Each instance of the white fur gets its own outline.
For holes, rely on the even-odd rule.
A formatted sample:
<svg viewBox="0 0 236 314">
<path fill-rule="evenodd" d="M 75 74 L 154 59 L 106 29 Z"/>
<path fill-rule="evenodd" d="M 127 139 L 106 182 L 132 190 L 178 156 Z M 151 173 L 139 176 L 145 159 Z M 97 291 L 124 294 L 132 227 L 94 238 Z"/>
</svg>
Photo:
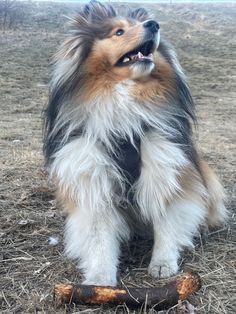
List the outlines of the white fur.
<svg viewBox="0 0 236 314">
<path fill-rule="evenodd" d="M 112 99 L 105 99 L 99 96 L 91 103 L 68 112 L 64 119 L 71 119 L 71 127 L 68 133 L 75 129 L 83 118 L 87 119 L 86 130 L 83 136 L 63 146 L 54 156 L 54 160 L 51 166 L 51 175 L 56 177 L 60 187 L 76 205 L 73 212 L 69 215 L 66 225 L 65 241 L 66 253 L 71 257 L 79 260 L 78 266 L 82 269 L 85 276 L 85 283 L 92 284 L 115 285 L 120 241 L 129 237 L 129 230 L 125 221 L 117 209 L 122 198 L 119 199 L 115 192 L 118 188 L 121 192 L 125 187 L 122 177 L 100 140 L 109 148 L 115 150 L 114 145 L 110 142 L 111 134 L 124 137 L 128 136 L 132 142 L 134 131 L 142 138 L 141 150 L 142 166 L 140 177 L 134 188 L 136 200 L 139 206 L 142 217 L 153 224 L 156 239 L 152 259 L 149 270 L 153 275 L 167 276 L 177 271 L 177 261 L 180 249 L 184 246 L 192 244 L 192 238 L 204 216 L 204 208 L 190 200 L 180 198 L 181 188 L 178 179 L 179 174 L 189 163 L 178 145 L 170 142 L 163 137 L 166 133 L 170 134 L 173 130 L 166 125 L 163 113 L 153 110 L 154 107 L 147 104 L 138 104 L 128 94 L 131 82 L 125 82 L 116 87 L 113 93 Z M 153 133 L 144 135 L 141 124 L 142 120 L 153 127 Z M 167 208 L 165 200 L 169 202 L 178 199 L 173 207 Z"/>
<path fill-rule="evenodd" d="M 142 218 L 153 225 L 155 240 L 152 258 L 148 271 L 155 277 L 166 277 L 178 271 L 178 260 L 181 249 L 185 246 L 193 246 L 192 240 L 200 225 L 206 217 L 206 190 L 201 182 L 196 178 L 192 178 L 194 188 L 191 195 L 187 195 L 182 191 L 179 179 L 184 168 L 191 165 L 180 146 L 167 140 L 165 135 L 171 136 L 176 131 L 166 123 L 168 119 L 160 101 L 159 106 L 146 103 L 139 103 L 128 94 L 133 81 L 127 81 L 115 86 L 111 98 L 106 98 L 101 92 L 89 103 L 77 105 L 73 102 L 64 107 L 65 111 L 61 110 L 54 132 L 60 123 L 69 123 L 70 127 L 66 132 L 64 140 L 66 141 L 74 130 L 85 124 L 85 130 L 82 136 L 63 146 L 54 156 L 54 160 L 51 166 L 51 175 L 56 177 L 60 188 L 64 191 L 75 204 L 75 208 L 67 219 L 65 238 L 66 252 L 70 257 L 78 259 L 78 266 L 82 269 L 85 276 L 85 284 L 116 285 L 116 272 L 118 261 L 120 241 L 129 237 L 129 229 L 124 218 L 117 209 L 122 199 L 122 193 L 118 196 L 115 191 L 125 191 L 125 182 L 113 161 L 109 156 L 107 150 L 117 151 L 111 140 L 112 136 L 128 137 L 132 143 L 134 133 L 141 137 L 141 155 L 142 163 L 141 174 L 134 187 L 134 193 Z M 142 121 L 153 128 L 153 132 L 144 134 L 142 127 Z"/>
<path fill-rule="evenodd" d="M 129 231 L 125 221 L 119 214 L 115 207 L 116 199 L 114 195 L 115 186 L 122 184 L 122 179 L 117 171 L 112 164 L 109 158 L 103 151 L 102 146 L 97 143 L 88 142 L 85 138 L 80 138 L 64 146 L 60 151 L 55 154 L 55 159 L 51 168 L 51 174 L 57 177 L 59 187 L 76 203 L 75 207 L 67 220 L 66 226 L 65 239 L 66 252 L 68 256 L 79 260 L 78 266 L 83 270 L 86 284 L 97 284 L 116 285 L 116 270 L 118 262 L 119 246 L 120 239 L 128 238 Z"/>
<path fill-rule="evenodd" d="M 117 214 L 119 213 L 110 207 L 110 211 L 107 209 L 99 213 L 88 211 L 83 208 L 76 208 L 74 213 L 69 216 L 66 225 L 65 240 L 66 252 L 69 257 L 78 259 L 79 261 L 78 267 L 83 271 L 85 278 L 84 284 L 95 284 L 115 286 L 117 281 L 116 275 L 118 262 L 120 238 L 127 236 L 128 230 L 125 221 Z"/>
<path fill-rule="evenodd" d="M 109 157 L 104 154 L 102 145 L 98 143 L 88 142 L 86 138 L 81 137 L 73 141 L 66 145 L 54 155 L 55 159 L 51 166 L 51 173 L 56 176 L 60 186 L 70 197 L 73 200 L 82 208 L 88 208 L 88 210 L 96 211 L 100 211 L 100 208 L 106 206 L 112 206 L 113 202 L 111 193 L 113 186 L 113 180 L 117 178 L 116 182 L 120 182 L 122 181 L 116 169 L 112 165 Z M 113 179 L 109 180 L 109 175 Z"/>
<path fill-rule="evenodd" d="M 51 87 L 52 89 L 64 82 L 68 81 L 69 78 L 75 73 L 77 66 L 80 61 L 81 50 L 80 45 L 81 47 L 81 40 L 77 37 L 79 36 L 73 36 L 73 37 L 64 42 L 61 46 L 57 53 L 54 57 L 53 64 L 53 69 L 51 81 Z"/>
<path fill-rule="evenodd" d="M 112 161 L 107 155 L 102 146 L 97 143 L 89 142 L 82 137 L 66 145 L 56 154 L 51 170 L 52 175 L 56 175 L 60 186 L 76 203 L 74 210 L 68 218 L 66 225 L 65 242 L 67 255 L 80 261 L 78 265 L 82 270 L 85 276 L 85 284 L 115 285 L 120 241 L 129 237 L 129 230 L 126 223 L 116 207 L 120 204 L 114 193 L 115 187 L 120 186 L 121 190 L 124 183 Z M 144 220 L 151 222 L 154 230 L 155 240 L 152 259 L 148 271 L 154 276 L 165 277 L 175 273 L 178 269 L 178 259 L 180 250 L 186 246 L 192 246 L 192 239 L 206 215 L 206 209 L 204 204 L 205 190 L 201 182 L 195 182 L 196 191 L 188 198 L 181 189 L 178 179 L 181 170 L 189 164 L 181 149 L 175 144 L 169 142 L 155 133 L 151 133 L 143 138 L 141 148 L 143 164 L 140 177 L 135 186 L 135 197 Z M 171 206 L 166 206 L 166 200 L 173 201 Z"/>
<path fill-rule="evenodd" d="M 149 267 L 149 273 L 154 277 L 168 277 L 174 274 L 178 271 L 178 260 L 181 250 L 185 247 L 193 247 L 193 243 L 192 240 L 194 235 L 196 235 L 200 224 L 204 222 L 206 213 L 206 209 L 203 204 L 198 204 L 193 201 L 186 199 L 179 199 L 166 209 L 166 216 L 153 223 L 154 231 L 154 239 L 155 241 L 151 261 Z"/>
<path fill-rule="evenodd" d="M 78 265 L 83 271 L 86 283 L 116 285 L 116 268 L 118 263 L 119 245 L 120 240 L 129 237 L 129 230 L 124 219 L 116 209 L 123 197 L 115 194 L 115 190 L 123 191 L 125 187 L 124 181 L 117 168 L 109 157 L 106 150 L 100 140 L 104 143 L 107 148 L 115 151 L 115 147 L 111 142 L 111 135 L 124 137 L 128 136 L 132 143 L 134 132 L 144 139 L 141 121 L 144 121 L 164 134 L 169 134 L 172 130 L 166 123 L 161 112 L 154 112 L 152 105 L 139 104 L 127 94 L 132 82 L 125 82 L 114 89 L 112 99 L 107 99 L 100 95 L 96 97 L 92 103 L 74 107 L 72 103 L 65 113 L 61 113 L 57 125 L 70 121 L 70 127 L 65 136 L 65 140 L 69 137 L 70 133 L 78 127 L 82 120 L 86 121 L 86 131 L 83 136 L 63 146 L 54 156 L 54 160 L 51 166 L 51 175 L 57 178 L 57 182 L 61 190 L 76 204 L 73 212 L 69 217 L 66 224 L 65 243 L 67 256 L 78 259 Z M 166 150 L 170 151 L 171 147 L 166 144 Z M 150 204 L 146 204 L 145 208 Z"/>
<path fill-rule="evenodd" d="M 148 103 L 139 103 L 129 95 L 129 91 L 134 83 L 133 81 L 127 80 L 115 86 L 110 97 L 103 95 L 102 91 L 99 91 L 89 103 L 81 103 L 79 98 L 76 100 L 72 101 L 61 108 L 54 128 L 51 133 L 52 134 L 57 132 L 59 126 L 69 125 L 65 132 L 62 144 L 66 143 L 71 133 L 86 124 L 84 135 L 88 142 L 93 142 L 102 141 L 109 149 L 114 151 L 115 148 L 111 141 L 112 136 L 127 138 L 133 143 L 133 134 L 136 134 L 142 138 L 144 134 L 142 127 L 142 123 L 144 123 L 155 129 L 161 134 L 170 136 L 178 131 L 166 123 L 170 117 L 167 117 L 168 111 L 163 112 L 163 108 L 167 106 L 163 104 L 161 98 L 158 108 L 156 104 Z"/>
<path fill-rule="evenodd" d="M 135 187 L 136 195 L 136 200 L 139 206 L 144 219 L 152 222 L 155 242 L 151 262 L 149 266 L 149 273 L 155 277 L 167 277 L 177 272 L 178 268 L 178 261 L 180 250 L 184 247 L 193 247 L 192 238 L 197 232 L 199 227 L 204 221 L 207 212 L 205 200 L 206 196 L 206 190 L 202 182 L 193 177 L 193 190 L 190 195 L 186 195 L 182 189 L 179 180 L 182 171 L 186 166 L 190 166 L 182 151 L 178 146 L 163 139 L 155 133 L 151 133 L 143 140 L 141 148 L 143 165 L 142 165 L 140 177 Z"/>
<path fill-rule="evenodd" d="M 138 78 L 150 75 L 150 74 L 155 67 L 155 64 L 152 62 L 151 61 L 149 65 L 143 64 L 139 62 L 140 63 L 136 63 L 131 66 L 132 73 L 131 78 L 134 79 L 138 79 Z"/>
<path fill-rule="evenodd" d="M 136 200 L 139 206 L 144 219 L 151 221 L 155 220 L 156 221 L 158 217 L 166 216 L 166 200 L 170 201 L 177 197 L 177 196 L 181 191 L 181 187 L 178 180 L 178 176 L 180 173 L 189 163 L 180 147 L 176 144 L 170 142 L 163 138 L 158 133 L 152 132 L 154 133 L 147 134 L 143 140 L 141 146 L 141 153 L 142 165 L 140 177 L 135 186 L 135 192 Z"/>
</svg>

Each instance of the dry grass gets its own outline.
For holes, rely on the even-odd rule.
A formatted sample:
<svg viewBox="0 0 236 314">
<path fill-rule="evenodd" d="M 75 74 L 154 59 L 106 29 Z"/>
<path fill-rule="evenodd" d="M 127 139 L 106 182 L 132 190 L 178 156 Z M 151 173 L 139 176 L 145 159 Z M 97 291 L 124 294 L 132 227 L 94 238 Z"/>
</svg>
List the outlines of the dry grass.
<svg viewBox="0 0 236 314">
<path fill-rule="evenodd" d="M 57 209 L 53 197 L 53 193 L 48 189 L 46 176 L 43 167 L 42 152 L 41 112 L 47 100 L 48 64 L 51 56 L 63 36 L 62 17 L 58 14 L 70 11 L 71 8 L 57 6 L 49 9 L 54 13 L 49 22 L 46 7 L 38 8 L 39 13 L 32 16 L 30 27 L 26 25 L 24 30 L 11 33 L 0 34 L 0 50 L 1 62 L 0 66 L 1 122 L 0 140 L 1 170 L 2 183 L 0 189 L 1 224 L 0 235 L 1 244 L 0 259 L 1 286 L 0 305 L 2 313 L 157 313 L 152 309 L 131 310 L 124 306 L 116 308 L 79 306 L 74 308 L 64 308 L 55 306 L 52 299 L 52 288 L 54 284 L 63 281 L 80 281 L 80 275 L 76 272 L 75 265 L 63 256 L 62 234 L 63 216 Z M 193 269 L 198 271 L 203 279 L 203 289 L 189 300 L 196 308 L 196 313 L 219 314 L 225 313 L 232 314 L 236 313 L 236 268 L 235 243 L 236 239 L 235 224 L 236 187 L 235 168 L 236 145 L 235 140 L 235 105 L 236 91 L 235 63 L 236 57 L 235 52 L 236 6 L 232 5 L 203 5 L 152 5 L 161 24 L 162 32 L 175 46 L 190 80 L 199 118 L 198 142 L 204 156 L 218 172 L 226 189 L 228 197 L 227 206 L 231 212 L 231 218 L 227 227 L 212 231 L 207 242 L 196 240 L 196 248 L 194 252 L 185 252 L 181 264 L 181 269 Z M 151 243 L 148 241 L 136 242 L 129 246 L 124 246 L 120 269 L 120 275 L 123 283 L 128 286 L 146 286 L 155 285 L 159 282 L 147 276 L 146 267 L 150 257 Z M 190 313 L 185 303 L 167 313 Z M 49 236 L 58 236 L 59 244 L 55 246 L 49 244 Z M 36 15 L 41 17 L 40 23 L 34 20 Z"/>
</svg>

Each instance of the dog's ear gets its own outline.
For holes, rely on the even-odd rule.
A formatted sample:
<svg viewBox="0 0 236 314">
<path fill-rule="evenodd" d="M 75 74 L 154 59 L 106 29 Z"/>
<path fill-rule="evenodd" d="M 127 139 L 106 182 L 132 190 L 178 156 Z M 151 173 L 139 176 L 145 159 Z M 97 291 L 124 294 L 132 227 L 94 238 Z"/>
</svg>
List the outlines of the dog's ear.
<svg viewBox="0 0 236 314">
<path fill-rule="evenodd" d="M 87 28 L 97 24 L 103 23 L 109 18 L 111 18 L 117 16 L 116 10 L 110 5 L 108 3 L 107 5 L 103 4 L 98 1 L 94 0 L 91 0 L 89 3 L 82 7 L 75 17 L 70 19 L 71 23 L 72 29 L 81 28 Z"/>
<path fill-rule="evenodd" d="M 137 20 L 142 22 L 150 18 L 150 16 L 148 12 L 143 8 L 137 8 L 139 9 L 131 10 L 128 12 L 128 17 L 130 17 Z"/>
<path fill-rule="evenodd" d="M 116 9 L 115 11 L 114 7 L 109 4 L 102 4 L 101 2 L 94 0 L 92 0 L 84 7 L 83 14 L 87 19 L 89 21 L 104 21 L 104 19 L 111 18 L 117 16 Z"/>
</svg>

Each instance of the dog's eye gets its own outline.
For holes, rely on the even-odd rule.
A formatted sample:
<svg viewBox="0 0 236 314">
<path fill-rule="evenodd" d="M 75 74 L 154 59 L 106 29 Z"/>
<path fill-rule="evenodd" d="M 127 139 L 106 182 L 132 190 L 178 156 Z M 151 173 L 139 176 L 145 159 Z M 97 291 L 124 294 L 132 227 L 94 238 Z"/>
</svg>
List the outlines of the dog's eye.
<svg viewBox="0 0 236 314">
<path fill-rule="evenodd" d="M 119 29 L 116 31 L 116 35 L 119 36 L 123 35 L 124 34 L 124 30 L 123 29 Z"/>
</svg>

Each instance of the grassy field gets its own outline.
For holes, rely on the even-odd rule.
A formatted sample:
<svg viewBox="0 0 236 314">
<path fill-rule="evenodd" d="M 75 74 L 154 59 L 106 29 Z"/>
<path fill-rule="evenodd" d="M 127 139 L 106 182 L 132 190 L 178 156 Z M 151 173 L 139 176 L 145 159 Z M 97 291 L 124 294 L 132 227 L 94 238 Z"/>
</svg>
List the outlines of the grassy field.
<svg viewBox="0 0 236 314">
<path fill-rule="evenodd" d="M 154 313 L 158 313 L 153 309 L 130 310 L 124 306 L 116 308 L 95 306 L 90 308 L 85 306 L 66 308 L 55 306 L 52 297 L 52 286 L 62 281 L 80 282 L 80 274 L 76 271 L 75 264 L 64 257 L 62 240 L 64 217 L 54 201 L 53 193 L 48 186 L 42 155 L 42 111 L 47 101 L 47 84 L 49 80 L 49 62 L 59 43 L 65 37 L 64 14 L 69 14 L 75 9 L 71 6 L 46 4 L 28 7 L 27 18 L 21 28 L 15 31 L 0 32 L 0 109 L 1 123 L 0 136 L 1 176 L 0 199 L 1 216 L 0 223 L 0 239 L 1 243 L 0 256 L 0 313 Z M 236 109 L 236 5 L 163 5 L 153 4 L 148 7 L 155 13 L 160 24 L 162 33 L 175 47 L 189 79 L 196 105 L 199 122 L 196 138 L 200 151 L 217 172 L 222 181 L 227 193 L 227 206 L 230 211 L 230 220 L 227 226 L 210 232 L 208 242 L 196 241 L 196 249 L 192 252 L 186 251 L 181 262 L 181 269 L 192 269 L 200 272 L 203 282 L 202 290 L 189 300 L 195 308 L 195 313 L 220 314 L 236 314 L 236 232 L 235 228 L 236 186 L 236 143 L 235 139 Z M 124 248 L 120 268 L 120 276 L 124 285 L 137 287 L 157 285 L 158 281 L 149 277 L 146 271 L 151 249 L 149 241 L 143 241 Z M 161 313 L 191 313 L 183 303 L 168 312 Z M 60 242 L 54 246 L 50 244 L 50 237 L 57 237 Z"/>
</svg>

